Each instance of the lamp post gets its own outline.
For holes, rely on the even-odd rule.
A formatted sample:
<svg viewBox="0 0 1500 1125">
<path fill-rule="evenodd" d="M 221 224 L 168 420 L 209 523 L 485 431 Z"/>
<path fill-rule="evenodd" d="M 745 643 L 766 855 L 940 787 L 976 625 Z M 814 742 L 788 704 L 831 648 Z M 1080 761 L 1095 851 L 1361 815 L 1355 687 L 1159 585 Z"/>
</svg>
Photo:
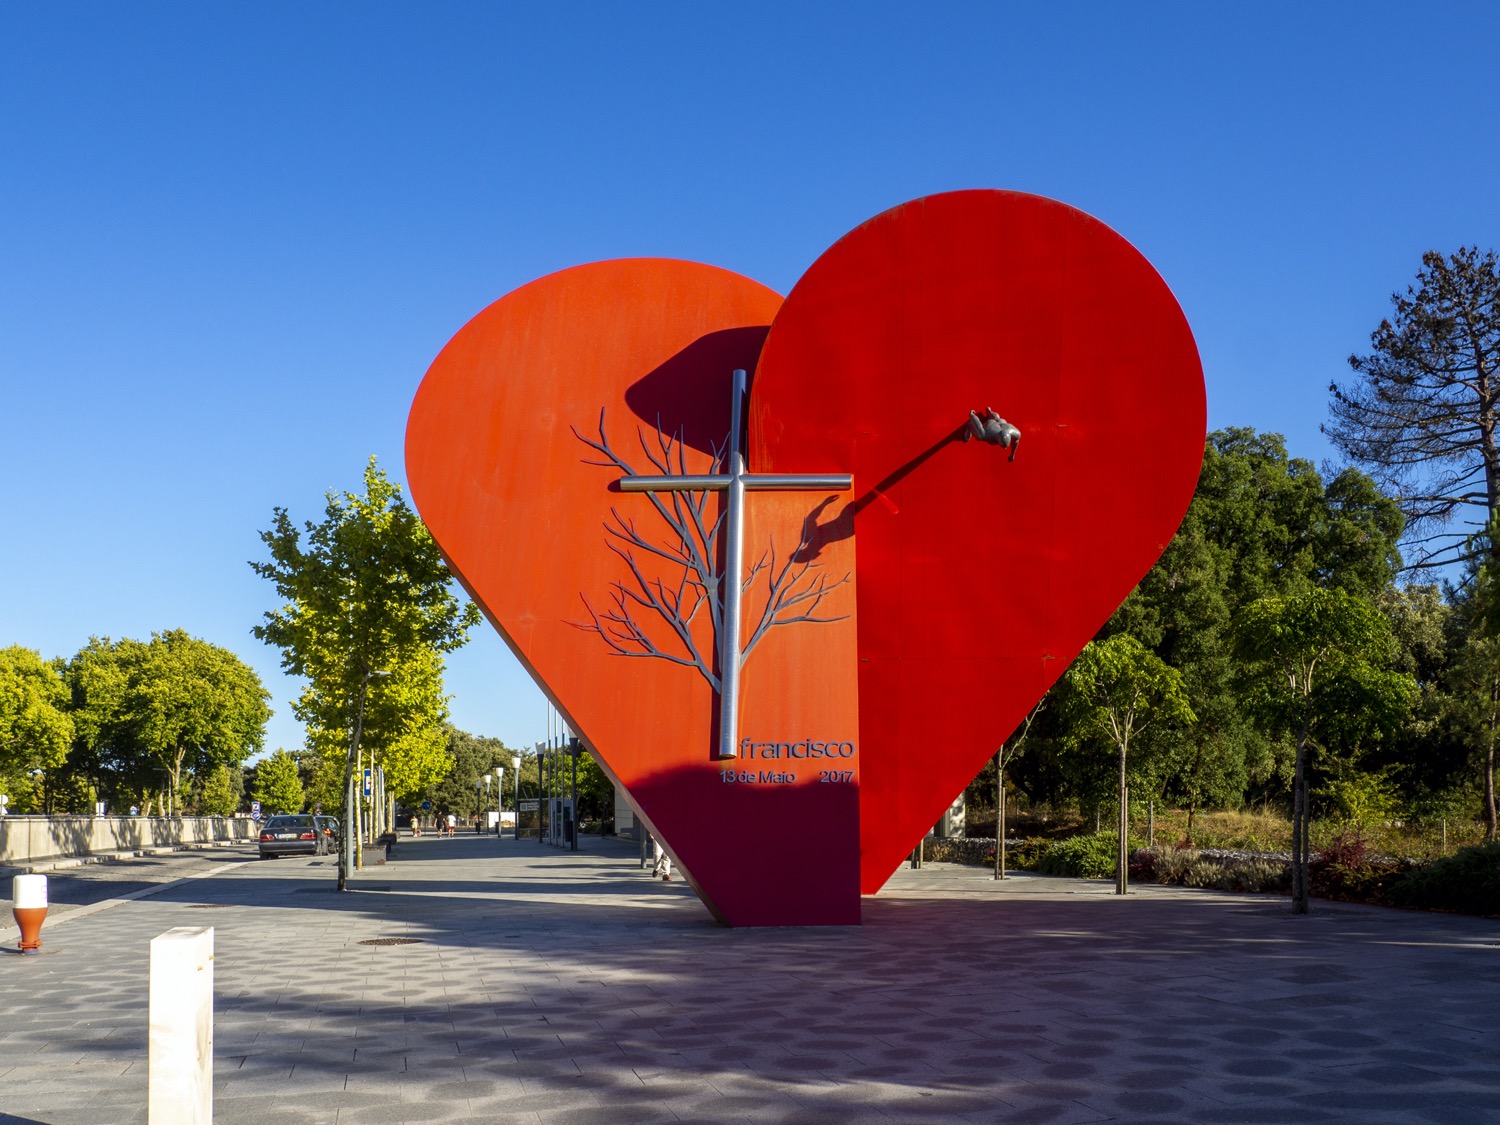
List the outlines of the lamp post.
<svg viewBox="0 0 1500 1125">
<path fill-rule="evenodd" d="M 512 760 L 515 776 L 515 810 L 516 814 L 515 829 L 515 839 L 519 842 L 519 830 L 521 790 L 521 771 L 522 757 L 518 753 Z"/>
<path fill-rule="evenodd" d="M 575 852 L 579 850 L 578 838 L 580 821 L 577 803 L 577 772 L 578 758 L 581 748 L 580 740 L 576 736 L 570 735 L 568 741 L 568 752 L 571 759 L 571 850 Z"/>
<path fill-rule="evenodd" d="M 498 840 L 502 834 L 503 820 L 503 778 L 504 768 L 496 765 L 493 770 L 495 785 L 496 802 L 495 806 L 496 816 L 496 834 Z"/>
<path fill-rule="evenodd" d="M 488 797 L 491 780 L 490 774 L 486 773 L 481 776 L 483 788 L 483 798 L 479 808 L 476 811 L 476 829 L 480 829 L 482 819 L 486 817 L 489 805 Z"/>
</svg>

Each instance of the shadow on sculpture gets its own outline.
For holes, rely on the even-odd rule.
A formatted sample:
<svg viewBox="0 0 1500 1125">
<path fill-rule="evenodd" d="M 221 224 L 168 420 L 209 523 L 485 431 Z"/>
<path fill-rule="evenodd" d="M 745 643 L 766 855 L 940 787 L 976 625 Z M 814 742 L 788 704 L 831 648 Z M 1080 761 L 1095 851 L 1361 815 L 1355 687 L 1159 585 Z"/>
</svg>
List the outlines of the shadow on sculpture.
<svg viewBox="0 0 1500 1125">
<path fill-rule="evenodd" d="M 739 367 L 748 371 L 753 381 L 754 369 L 770 325 L 724 329 L 705 334 L 632 384 L 625 392 L 625 400 L 631 411 L 645 424 L 669 432 L 689 448 L 714 457 L 729 428 L 729 403 L 724 390 L 731 371 Z M 704 379 L 704 372 L 722 372 L 723 379 Z"/>
</svg>

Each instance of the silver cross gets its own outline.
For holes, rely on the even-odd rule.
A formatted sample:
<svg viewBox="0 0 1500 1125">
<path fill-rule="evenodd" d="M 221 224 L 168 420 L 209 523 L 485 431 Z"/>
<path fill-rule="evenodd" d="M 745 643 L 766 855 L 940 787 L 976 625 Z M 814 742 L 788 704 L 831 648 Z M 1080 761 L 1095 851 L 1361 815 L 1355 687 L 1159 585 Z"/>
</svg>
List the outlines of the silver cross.
<svg viewBox="0 0 1500 1125">
<path fill-rule="evenodd" d="M 723 628 L 719 640 L 720 686 L 720 735 L 716 758 L 729 759 L 737 757 L 740 684 L 743 583 L 743 527 L 746 490 L 849 490 L 852 486 L 851 474 L 804 475 L 782 474 L 751 474 L 746 471 L 743 439 L 744 409 L 747 398 L 747 373 L 743 368 L 733 371 L 731 422 L 725 474 L 623 476 L 618 483 L 622 492 L 675 492 L 728 491 L 725 567 L 720 579 Z"/>
</svg>

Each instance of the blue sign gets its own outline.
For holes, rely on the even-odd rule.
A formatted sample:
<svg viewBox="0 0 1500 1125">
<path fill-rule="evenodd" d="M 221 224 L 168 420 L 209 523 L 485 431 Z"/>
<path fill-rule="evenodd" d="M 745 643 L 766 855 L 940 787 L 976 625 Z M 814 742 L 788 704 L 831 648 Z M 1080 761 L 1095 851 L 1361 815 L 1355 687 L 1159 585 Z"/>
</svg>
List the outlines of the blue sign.
<svg viewBox="0 0 1500 1125">
<path fill-rule="evenodd" d="M 253 801 L 251 807 L 251 818 L 258 820 L 261 815 L 261 803 L 258 801 Z M 132 809 L 132 813 L 134 816 L 134 809 Z"/>
<path fill-rule="evenodd" d="M 372 771 L 367 767 L 363 772 L 363 792 L 365 796 L 370 796 L 372 792 Z"/>
<path fill-rule="evenodd" d="M 425 800 L 421 802 L 420 808 L 424 811 L 430 811 L 432 807 L 432 802 L 429 800 Z"/>
</svg>

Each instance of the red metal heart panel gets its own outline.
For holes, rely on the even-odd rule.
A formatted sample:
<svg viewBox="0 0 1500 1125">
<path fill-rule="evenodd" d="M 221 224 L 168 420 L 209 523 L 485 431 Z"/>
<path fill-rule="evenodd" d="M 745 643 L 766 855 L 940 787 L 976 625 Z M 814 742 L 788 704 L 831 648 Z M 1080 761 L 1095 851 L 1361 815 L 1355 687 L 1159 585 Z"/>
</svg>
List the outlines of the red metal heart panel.
<svg viewBox="0 0 1500 1125">
<path fill-rule="evenodd" d="M 1143 256 L 1110 228 L 1074 208 L 1035 196 L 994 190 L 928 196 L 885 212 L 848 234 L 813 264 L 776 314 L 752 388 L 750 454 L 762 472 L 853 472 L 855 498 L 826 507 L 810 555 L 857 536 L 859 701 L 863 772 L 860 801 L 862 887 L 873 893 L 1139 581 L 1170 541 L 1192 496 L 1206 432 L 1201 364 L 1187 322 L 1167 286 Z M 972 409 L 982 415 L 991 407 L 1022 432 L 1014 451 L 959 437 Z"/>
<path fill-rule="evenodd" d="M 545 277 L 500 299 L 469 322 L 435 359 L 415 398 L 407 430 L 407 470 L 414 501 L 455 572 L 511 648 L 631 799 L 721 920 L 740 925 L 839 924 L 858 922 L 858 741 L 852 541 L 834 546 L 816 563 L 789 563 L 814 497 L 757 492 L 747 504 L 748 642 L 772 584 L 796 591 L 824 572 L 836 583 L 820 604 L 825 622 L 770 628 L 745 664 L 743 735 L 762 749 L 730 764 L 713 761 L 712 616 L 685 548 L 695 536 L 710 568 L 722 543 L 713 537 L 719 499 L 684 518 L 672 499 L 619 492 L 624 462 L 635 472 L 708 473 L 729 429 L 731 372 L 754 367 L 765 330 L 781 300 L 773 291 L 729 272 L 693 263 L 649 259 L 596 263 Z M 707 666 L 684 663 L 695 649 Z"/>
</svg>

